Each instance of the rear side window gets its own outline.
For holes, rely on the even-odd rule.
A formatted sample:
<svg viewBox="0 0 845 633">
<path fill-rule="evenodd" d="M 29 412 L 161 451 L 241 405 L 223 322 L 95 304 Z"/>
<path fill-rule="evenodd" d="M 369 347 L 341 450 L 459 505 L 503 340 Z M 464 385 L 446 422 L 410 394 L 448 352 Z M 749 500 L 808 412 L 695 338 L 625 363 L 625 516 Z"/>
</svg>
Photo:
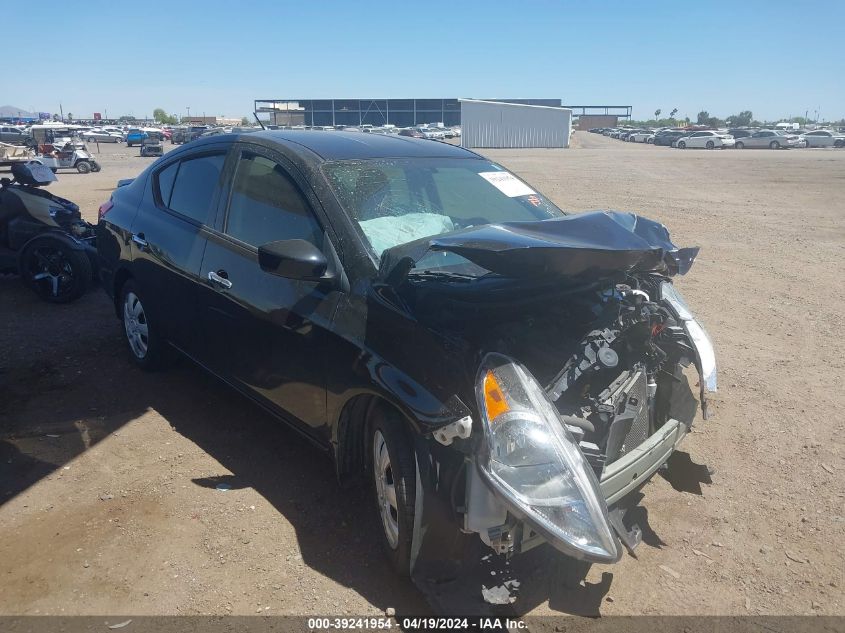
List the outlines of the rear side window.
<svg viewBox="0 0 845 633">
<path fill-rule="evenodd" d="M 159 196 L 163 206 L 167 207 L 169 206 L 173 185 L 179 165 L 180 163 L 176 162 L 160 172 L 157 177 L 159 192 Z"/>
<path fill-rule="evenodd" d="M 232 190 L 225 232 L 236 239 L 256 247 L 276 240 L 303 239 L 319 247 L 322 243 L 322 230 L 302 194 L 284 168 L 268 158 L 245 151 L 238 162 Z"/>
<path fill-rule="evenodd" d="M 175 179 L 167 208 L 206 225 L 209 221 L 211 206 L 225 160 L 225 153 L 202 156 L 181 161 Z"/>
</svg>

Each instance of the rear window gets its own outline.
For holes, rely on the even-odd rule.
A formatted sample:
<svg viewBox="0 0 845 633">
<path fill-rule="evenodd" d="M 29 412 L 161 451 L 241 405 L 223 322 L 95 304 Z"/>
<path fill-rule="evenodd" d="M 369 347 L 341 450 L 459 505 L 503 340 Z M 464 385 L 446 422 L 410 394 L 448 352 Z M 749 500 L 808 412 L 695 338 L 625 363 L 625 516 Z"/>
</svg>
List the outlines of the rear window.
<svg viewBox="0 0 845 633">
<path fill-rule="evenodd" d="M 207 224 L 215 191 L 218 183 L 225 159 L 225 155 L 221 153 L 192 158 L 181 161 L 172 188 L 168 208 L 200 223 Z"/>
</svg>

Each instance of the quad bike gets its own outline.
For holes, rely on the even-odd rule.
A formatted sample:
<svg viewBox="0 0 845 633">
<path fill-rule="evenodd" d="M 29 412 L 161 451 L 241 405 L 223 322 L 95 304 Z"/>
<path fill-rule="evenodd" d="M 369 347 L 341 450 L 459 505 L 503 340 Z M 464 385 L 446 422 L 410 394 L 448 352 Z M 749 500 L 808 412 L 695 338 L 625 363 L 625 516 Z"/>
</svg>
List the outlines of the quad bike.
<svg viewBox="0 0 845 633">
<path fill-rule="evenodd" d="M 50 168 L 34 161 L 27 163 L 19 163 L 12 166 L 13 179 L 0 178 L 0 273 L 18 273 L 26 285 L 44 300 L 55 303 L 67 303 L 81 297 L 93 282 L 96 265 L 96 254 L 94 226 L 82 220 L 78 205 L 38 188 L 58 180 Z"/>
</svg>

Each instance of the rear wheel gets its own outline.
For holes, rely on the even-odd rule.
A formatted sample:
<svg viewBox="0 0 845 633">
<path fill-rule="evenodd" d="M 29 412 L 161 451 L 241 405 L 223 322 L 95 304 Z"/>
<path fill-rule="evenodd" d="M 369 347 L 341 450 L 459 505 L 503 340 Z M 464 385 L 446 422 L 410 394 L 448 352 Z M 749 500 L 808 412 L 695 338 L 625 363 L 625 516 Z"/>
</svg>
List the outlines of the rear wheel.
<svg viewBox="0 0 845 633">
<path fill-rule="evenodd" d="M 736 141 L 735 148 L 738 149 L 744 149 L 744 143 L 740 141 L 738 141 L 737 143 Z"/>
<path fill-rule="evenodd" d="M 679 143 L 678 141 L 677 147 L 681 149 L 685 149 L 686 148 L 686 144 L 684 141 L 680 141 Z"/>
<path fill-rule="evenodd" d="M 169 349 L 159 335 L 156 324 L 151 322 L 143 300 L 143 294 L 138 285 L 133 279 L 128 279 L 121 289 L 121 307 L 120 312 L 125 334 L 131 357 L 136 364 L 146 370 L 152 370 L 161 367 L 169 357 Z"/>
<path fill-rule="evenodd" d="M 772 141 L 770 144 L 770 148 L 774 150 L 779 149 L 780 147 L 780 143 L 777 141 Z"/>
<path fill-rule="evenodd" d="M 31 288 L 40 298 L 53 303 L 66 303 L 76 300 L 86 292 L 92 280 L 92 268 L 89 258 L 84 252 L 74 250 L 58 239 L 42 238 L 26 247 L 21 256 L 20 272 L 25 284 Z"/>
<path fill-rule="evenodd" d="M 708 141 L 706 144 L 706 149 L 710 150 L 714 149 L 715 145 L 713 141 Z"/>
<path fill-rule="evenodd" d="M 416 493 L 416 473 L 413 450 L 404 432 L 403 423 L 399 416 L 380 411 L 370 427 L 371 472 L 375 501 L 381 525 L 382 541 L 388 557 L 397 573 L 403 576 L 409 576 Z"/>
<path fill-rule="evenodd" d="M 88 174 L 92 169 L 91 164 L 87 161 L 79 161 L 76 165 L 77 171 L 82 174 Z"/>
</svg>

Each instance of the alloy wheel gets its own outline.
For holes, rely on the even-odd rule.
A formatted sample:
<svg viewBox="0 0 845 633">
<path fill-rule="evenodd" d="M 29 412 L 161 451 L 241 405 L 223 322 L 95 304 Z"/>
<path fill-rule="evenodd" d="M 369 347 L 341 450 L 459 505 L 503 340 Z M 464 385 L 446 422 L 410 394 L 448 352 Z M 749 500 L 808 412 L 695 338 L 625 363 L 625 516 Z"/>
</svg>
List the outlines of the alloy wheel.
<svg viewBox="0 0 845 633">
<path fill-rule="evenodd" d="M 67 292 L 73 285 L 74 272 L 71 263 L 62 249 L 48 246 L 44 246 L 34 249 L 28 264 L 28 270 L 32 281 L 36 282 L 39 294 L 48 295 L 58 297 Z"/>
</svg>

